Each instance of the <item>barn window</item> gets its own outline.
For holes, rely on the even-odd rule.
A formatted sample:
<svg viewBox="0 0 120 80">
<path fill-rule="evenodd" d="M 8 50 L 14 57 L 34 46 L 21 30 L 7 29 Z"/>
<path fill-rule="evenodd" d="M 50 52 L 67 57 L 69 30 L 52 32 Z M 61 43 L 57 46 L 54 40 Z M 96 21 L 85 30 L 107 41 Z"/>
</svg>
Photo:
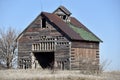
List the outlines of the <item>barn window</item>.
<svg viewBox="0 0 120 80">
<path fill-rule="evenodd" d="M 66 15 L 58 15 L 61 19 L 66 20 L 67 16 L 66 18 Z"/>
<path fill-rule="evenodd" d="M 63 18 L 64 21 L 66 19 L 66 15 L 64 15 Z"/>
<path fill-rule="evenodd" d="M 46 28 L 46 19 L 44 18 L 42 18 L 42 28 Z"/>
</svg>

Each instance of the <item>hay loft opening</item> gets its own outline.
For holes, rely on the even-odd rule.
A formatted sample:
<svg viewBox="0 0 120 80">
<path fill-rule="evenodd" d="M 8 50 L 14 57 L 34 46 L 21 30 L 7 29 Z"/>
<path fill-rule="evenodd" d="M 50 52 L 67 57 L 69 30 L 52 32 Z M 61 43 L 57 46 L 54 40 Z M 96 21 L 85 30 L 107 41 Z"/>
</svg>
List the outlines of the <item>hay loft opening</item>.
<svg viewBox="0 0 120 80">
<path fill-rule="evenodd" d="M 44 69 L 48 68 L 49 69 L 53 69 L 54 67 L 54 52 L 35 52 L 33 53 L 36 59 L 42 68 Z"/>
</svg>

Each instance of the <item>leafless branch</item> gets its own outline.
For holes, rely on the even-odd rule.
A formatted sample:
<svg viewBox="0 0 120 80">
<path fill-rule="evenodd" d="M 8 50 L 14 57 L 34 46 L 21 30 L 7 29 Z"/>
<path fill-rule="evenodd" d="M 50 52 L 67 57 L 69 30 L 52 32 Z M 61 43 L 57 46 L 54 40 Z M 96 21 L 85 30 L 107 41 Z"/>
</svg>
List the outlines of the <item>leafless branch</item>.
<svg viewBox="0 0 120 80">
<path fill-rule="evenodd" d="M 15 30 L 10 27 L 10 29 L 9 27 L 6 31 L 2 29 L 0 29 L 0 56 L 1 60 L 0 61 L 2 61 L 6 64 L 7 68 L 11 68 L 12 66 L 12 61 L 14 61 L 13 58 L 14 60 L 16 53 L 15 55 L 15 51 L 17 47 L 17 42 L 15 40 L 17 36 L 17 34 Z"/>
</svg>

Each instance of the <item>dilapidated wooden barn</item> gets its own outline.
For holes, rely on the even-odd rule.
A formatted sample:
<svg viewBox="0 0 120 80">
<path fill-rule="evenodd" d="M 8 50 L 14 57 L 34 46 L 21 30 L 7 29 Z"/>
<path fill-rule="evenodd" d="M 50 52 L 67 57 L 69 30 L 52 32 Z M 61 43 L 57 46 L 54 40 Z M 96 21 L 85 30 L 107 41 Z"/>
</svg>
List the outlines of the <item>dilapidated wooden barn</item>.
<svg viewBox="0 0 120 80">
<path fill-rule="evenodd" d="M 64 7 L 65 6 L 60 6 L 52 13 L 45 12 L 41 12 L 41 14 L 37 16 L 37 18 L 20 34 L 17 39 L 18 45 L 18 64 L 20 69 L 34 68 L 53 69 L 53 68 L 58 69 L 65 70 L 63 69 L 72 70 L 77 70 L 81 69 L 83 70 L 88 68 L 98 70 L 99 68 L 99 43 L 102 42 L 98 37 L 94 34 L 80 22 L 75 18 L 71 16 L 71 12 Z"/>
</svg>

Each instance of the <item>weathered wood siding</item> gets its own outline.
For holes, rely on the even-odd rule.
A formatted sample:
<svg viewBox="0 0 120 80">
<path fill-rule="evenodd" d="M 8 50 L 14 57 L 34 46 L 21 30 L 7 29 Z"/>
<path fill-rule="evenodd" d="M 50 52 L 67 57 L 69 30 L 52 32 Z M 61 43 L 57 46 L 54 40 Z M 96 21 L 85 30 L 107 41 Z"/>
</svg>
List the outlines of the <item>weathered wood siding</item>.
<svg viewBox="0 0 120 80">
<path fill-rule="evenodd" d="M 27 67 L 31 68 L 32 63 L 31 56 L 34 51 L 32 51 L 32 45 L 34 44 L 38 44 L 42 42 L 46 43 L 50 43 L 51 41 L 55 43 L 54 44 L 55 50 L 54 49 L 55 55 L 55 62 L 57 62 L 57 68 L 68 69 L 69 69 L 70 63 L 69 59 L 70 55 L 69 57 L 70 49 L 69 42 L 67 38 L 60 33 L 58 29 L 56 29 L 54 25 L 50 25 L 52 24 L 47 20 L 46 21 L 46 27 L 44 28 L 42 28 L 41 23 L 41 17 L 38 18 L 32 23 L 29 26 L 22 34 L 23 35 L 19 38 L 18 45 L 18 53 L 19 63 L 18 63 L 20 68 L 29 68 Z M 28 66 L 25 65 L 28 64 Z"/>
<path fill-rule="evenodd" d="M 81 70 L 91 69 L 92 70 L 98 70 L 99 68 L 99 42 L 101 42 L 102 41 L 90 31 L 81 23 L 76 19 L 72 17 L 71 16 L 71 12 L 64 7 L 65 6 L 61 6 L 52 13 L 43 12 L 26 28 L 20 35 L 17 40 L 18 40 L 18 60 L 19 68 L 32 68 L 36 67 L 36 63 L 40 68 L 40 64 L 43 69 L 45 68 L 49 68 L 54 69 L 52 68 L 61 69 Z M 90 37 L 86 37 L 88 36 L 90 36 Z"/>
<path fill-rule="evenodd" d="M 99 66 L 99 43 L 91 42 L 72 42 L 71 55 L 71 68 L 74 69 L 79 69 L 84 70 L 90 68 L 88 69 L 98 70 Z"/>
<path fill-rule="evenodd" d="M 69 61 L 70 55 L 70 47 L 69 42 L 58 42 L 58 44 L 56 46 L 56 54 L 55 55 L 58 67 L 58 68 L 63 69 L 70 69 L 70 59 Z"/>
</svg>

